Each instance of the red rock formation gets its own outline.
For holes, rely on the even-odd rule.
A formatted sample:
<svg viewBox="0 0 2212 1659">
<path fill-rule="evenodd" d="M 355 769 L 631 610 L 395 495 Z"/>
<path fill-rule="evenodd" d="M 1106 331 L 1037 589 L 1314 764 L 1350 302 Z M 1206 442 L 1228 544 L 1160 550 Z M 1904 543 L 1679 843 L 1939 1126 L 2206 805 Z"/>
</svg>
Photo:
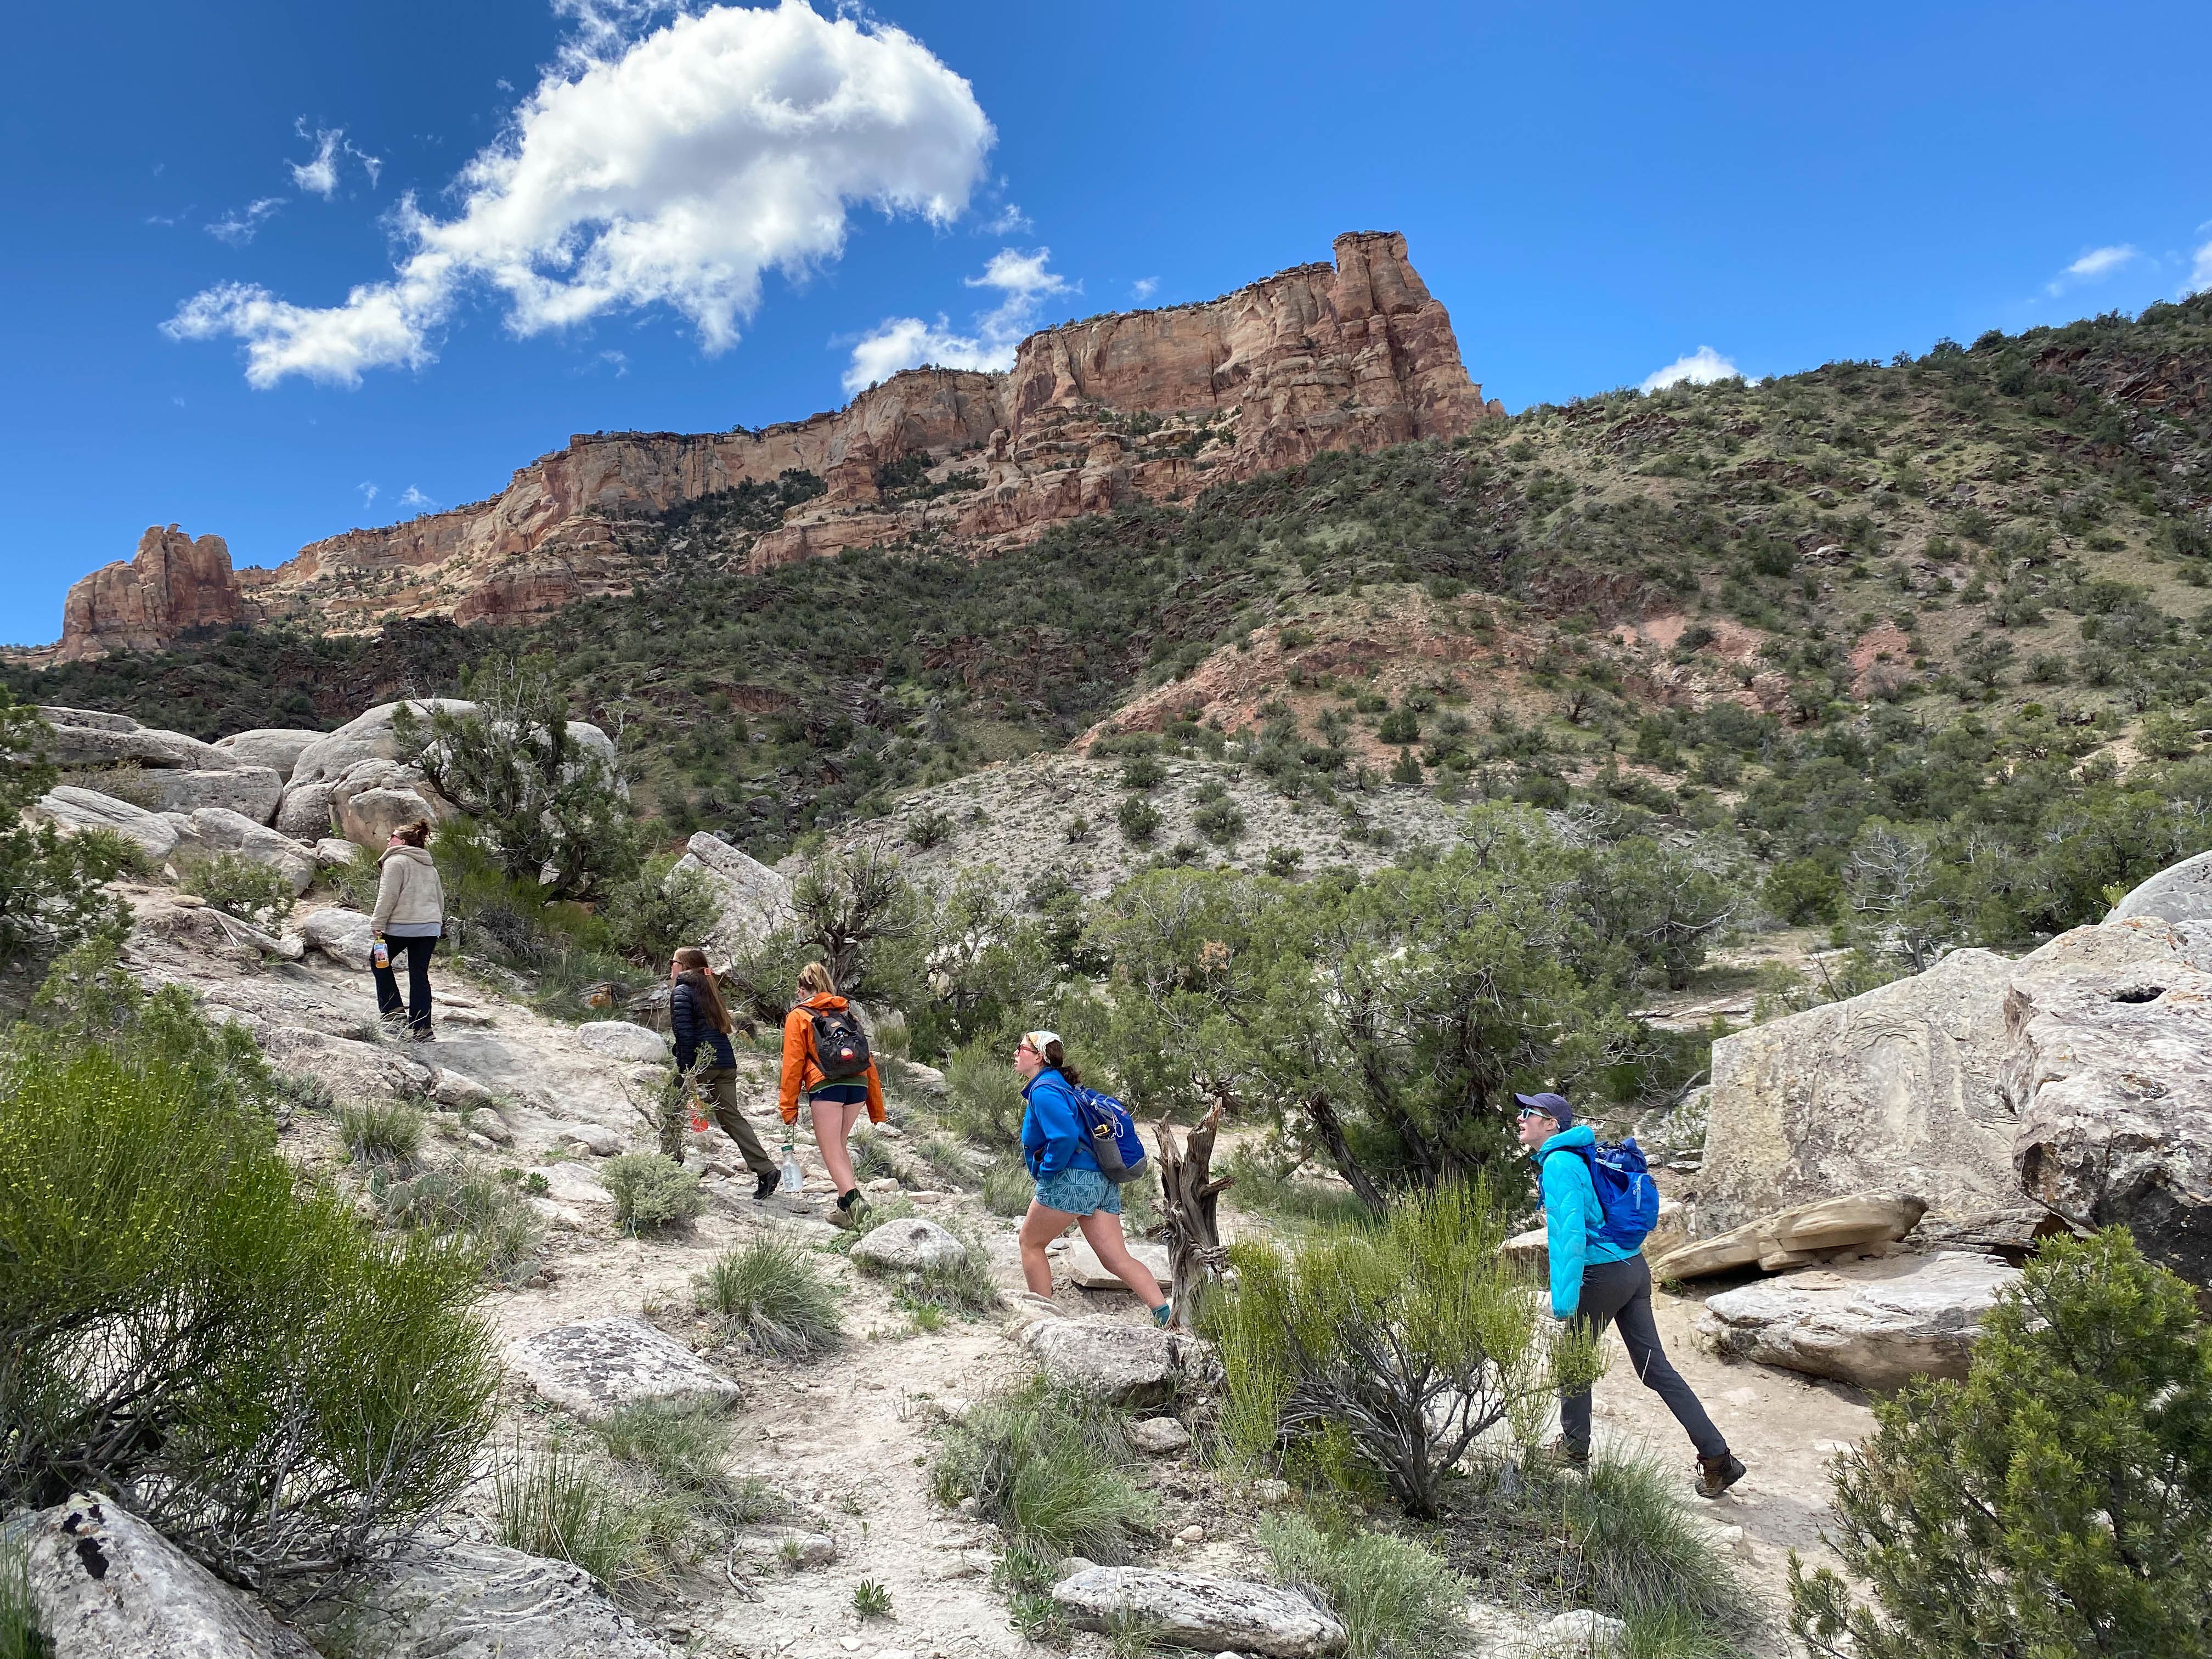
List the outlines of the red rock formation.
<svg viewBox="0 0 2212 1659">
<path fill-rule="evenodd" d="M 193 629 L 254 619 L 234 574 L 227 544 L 212 533 L 193 540 L 173 525 L 150 527 L 143 533 L 133 560 L 112 563 L 73 584 L 66 598 L 60 659 L 72 660 L 120 649 L 153 649 L 169 643 Z"/>
<path fill-rule="evenodd" d="M 526 619 L 582 598 L 626 591 L 645 568 L 621 524 L 795 468 L 820 477 L 829 490 L 753 541 L 744 560 L 751 570 L 938 530 L 983 550 L 1131 500 L 1176 500 L 1210 483 L 1299 463 L 1321 452 L 1458 436 L 1502 411 L 1468 380 L 1445 308 L 1426 291 L 1396 233 L 1351 233 L 1335 239 L 1334 264 L 1300 265 L 1210 302 L 1096 318 L 1030 336 L 1005 374 L 929 368 L 904 372 L 860 395 L 844 410 L 753 432 L 591 434 L 517 471 L 498 497 L 383 529 L 356 530 L 312 544 L 279 568 L 230 574 L 220 540 L 225 599 L 171 602 L 174 579 L 143 570 L 148 553 L 89 576 L 69 595 L 62 655 L 166 643 L 200 620 L 298 617 L 331 629 L 369 629 L 390 615 L 450 614 L 461 623 Z M 880 466 L 911 455 L 927 458 L 934 477 L 974 471 L 982 485 L 923 500 L 884 501 L 875 481 Z"/>
</svg>

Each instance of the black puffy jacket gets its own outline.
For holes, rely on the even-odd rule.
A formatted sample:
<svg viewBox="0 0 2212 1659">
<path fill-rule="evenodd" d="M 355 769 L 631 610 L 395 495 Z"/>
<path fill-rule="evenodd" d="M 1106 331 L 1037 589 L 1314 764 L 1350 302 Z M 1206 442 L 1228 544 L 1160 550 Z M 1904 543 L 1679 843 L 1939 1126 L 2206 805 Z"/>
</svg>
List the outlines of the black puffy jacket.
<svg viewBox="0 0 2212 1659">
<path fill-rule="evenodd" d="M 675 1057 L 678 1067 L 688 1071 L 694 1064 L 701 1043 L 709 1049 L 708 1065 L 732 1068 L 737 1063 L 728 1036 L 713 1025 L 696 987 L 696 975 L 687 975 L 678 978 L 672 991 L 670 1007 Z"/>
</svg>

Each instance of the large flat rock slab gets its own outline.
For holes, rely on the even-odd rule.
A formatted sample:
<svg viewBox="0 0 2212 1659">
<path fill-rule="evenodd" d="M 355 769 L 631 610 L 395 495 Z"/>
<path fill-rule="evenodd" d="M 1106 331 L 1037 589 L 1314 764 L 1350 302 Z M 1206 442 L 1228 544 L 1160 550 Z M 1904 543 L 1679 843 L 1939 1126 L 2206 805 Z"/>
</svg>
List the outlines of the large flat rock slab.
<svg viewBox="0 0 2212 1659">
<path fill-rule="evenodd" d="M 106 1498 L 76 1493 L 62 1504 L 32 1514 L 27 1520 L 29 1590 L 40 1625 L 52 1644 L 55 1659 L 316 1659 L 307 1644 L 280 1626 L 256 1602 L 220 1580 L 156 1532 Z"/>
<path fill-rule="evenodd" d="M 1072 1283 L 1085 1290 L 1125 1290 L 1121 1279 L 1107 1268 L 1086 1239 L 1079 1234 L 1072 1239 L 1061 1259 Z M 1129 1240 L 1127 1245 L 1134 1259 L 1151 1271 L 1164 1290 L 1170 1285 L 1172 1268 L 1166 1246 L 1139 1240 Z"/>
<path fill-rule="evenodd" d="M 2051 979 L 2018 978 L 2008 992 L 2003 1012 L 2010 1046 L 2002 1091 L 2020 1116 L 2014 1155 L 2026 1193 L 2082 1227 L 2126 1224 L 2146 1256 L 2202 1287 L 2212 1285 L 2212 972 L 2175 960 L 2154 960 Z"/>
<path fill-rule="evenodd" d="M 1712 1237 L 1679 1245 L 1663 1254 L 1651 1255 L 1652 1277 L 1662 1281 L 1686 1279 L 1755 1264 L 1770 1272 L 1804 1264 L 1805 1259 L 1824 1251 L 1903 1239 L 1914 1230 L 1929 1207 L 1917 1194 L 1893 1192 L 1869 1192 L 1814 1202 L 1765 1216 Z"/>
<path fill-rule="evenodd" d="M 1347 1632 L 1334 1615 L 1297 1592 L 1248 1581 L 1137 1567 L 1091 1567 L 1055 1583 L 1052 1598 L 1072 1626 L 1101 1632 L 1124 1620 L 1156 1625 L 1159 1641 L 1204 1651 L 1261 1654 L 1281 1659 L 1315 1659 L 1342 1650 Z"/>
<path fill-rule="evenodd" d="M 519 1340 L 508 1350 L 507 1361 L 547 1401 L 587 1421 L 598 1421 L 624 1407 L 650 1401 L 703 1401 L 728 1406 L 740 1398 L 740 1385 L 666 1334 L 635 1318 L 616 1317 L 555 1328 Z"/>
<path fill-rule="evenodd" d="M 350 1650 L 390 1659 L 673 1659 L 673 1653 L 612 1601 L 601 1582 L 580 1567 L 485 1543 L 428 1539 L 410 1544 L 362 1596 L 357 1633 Z"/>
<path fill-rule="evenodd" d="M 1709 1297 L 1695 1328 L 1698 1341 L 1712 1352 L 1886 1392 L 1917 1376 L 1965 1377 L 1981 1322 L 2001 1293 L 2021 1280 L 2021 1271 L 1988 1256 L 1948 1252 L 1929 1256 L 1911 1255 L 1793 1273 Z"/>
<path fill-rule="evenodd" d="M 1148 1322 L 1139 1325 L 1101 1316 L 1071 1319 L 1045 1319 L 1028 1326 L 1019 1336 L 1052 1381 L 1114 1404 L 1154 1407 L 1169 1400 L 1182 1380 L 1198 1346 L 1193 1338 L 1158 1328 Z"/>
</svg>

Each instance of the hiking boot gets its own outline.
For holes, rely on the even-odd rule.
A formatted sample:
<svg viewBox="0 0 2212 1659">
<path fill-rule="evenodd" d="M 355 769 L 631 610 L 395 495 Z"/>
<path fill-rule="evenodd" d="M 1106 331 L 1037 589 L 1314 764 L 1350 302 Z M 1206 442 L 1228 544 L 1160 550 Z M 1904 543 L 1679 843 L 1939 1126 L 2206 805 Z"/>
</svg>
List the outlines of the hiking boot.
<svg viewBox="0 0 2212 1659">
<path fill-rule="evenodd" d="M 1591 1459 L 1589 1446 L 1571 1440 L 1562 1434 L 1538 1450 L 1534 1460 L 1542 1467 L 1586 1472 Z"/>
<path fill-rule="evenodd" d="M 1698 1495 L 1710 1499 L 1718 1498 L 1746 1475 L 1746 1467 L 1731 1454 L 1724 1454 L 1717 1458 L 1698 1458 L 1699 1474 L 1695 1486 Z"/>
<path fill-rule="evenodd" d="M 753 1196 L 756 1202 L 764 1201 L 776 1193 L 780 1182 L 780 1173 L 776 1170 L 772 1170 L 765 1172 L 757 1172 L 757 1188 Z"/>
</svg>

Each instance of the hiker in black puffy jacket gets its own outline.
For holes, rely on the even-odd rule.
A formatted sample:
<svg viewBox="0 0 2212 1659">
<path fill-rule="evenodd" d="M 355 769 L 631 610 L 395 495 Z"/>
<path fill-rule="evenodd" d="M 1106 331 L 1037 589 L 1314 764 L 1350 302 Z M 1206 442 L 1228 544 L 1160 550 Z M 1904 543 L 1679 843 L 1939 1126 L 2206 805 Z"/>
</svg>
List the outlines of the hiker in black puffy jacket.
<svg viewBox="0 0 2212 1659">
<path fill-rule="evenodd" d="M 1606 1218 L 1585 1158 L 1595 1138 L 1589 1127 L 1576 1124 L 1571 1106 L 1556 1092 L 1518 1096 L 1518 1139 L 1540 1167 L 1540 1189 L 1546 1215 L 1553 1314 L 1599 1340 L 1609 1323 L 1618 1331 L 1638 1377 L 1662 1400 L 1692 1442 L 1699 1462 L 1696 1486 L 1701 1496 L 1717 1498 L 1747 1474 L 1690 1387 L 1667 1358 L 1653 1314 L 1650 1272 L 1639 1249 L 1624 1249 L 1601 1237 Z M 1592 1393 L 1586 1388 L 1561 1400 L 1561 1435 L 1550 1449 L 1554 1459 L 1576 1468 L 1587 1465 L 1591 1446 Z"/>
<path fill-rule="evenodd" d="M 729 1036 L 733 1024 L 715 984 L 704 951 L 694 946 L 676 951 L 672 964 L 671 1021 L 676 1060 L 679 1069 L 690 1073 L 702 1057 L 707 1061 L 694 1074 L 703 1097 L 710 1103 L 714 1121 L 735 1143 L 757 1179 L 756 1200 L 763 1200 L 776 1188 L 779 1168 L 738 1107 L 735 1085 L 735 1057 Z"/>
</svg>

